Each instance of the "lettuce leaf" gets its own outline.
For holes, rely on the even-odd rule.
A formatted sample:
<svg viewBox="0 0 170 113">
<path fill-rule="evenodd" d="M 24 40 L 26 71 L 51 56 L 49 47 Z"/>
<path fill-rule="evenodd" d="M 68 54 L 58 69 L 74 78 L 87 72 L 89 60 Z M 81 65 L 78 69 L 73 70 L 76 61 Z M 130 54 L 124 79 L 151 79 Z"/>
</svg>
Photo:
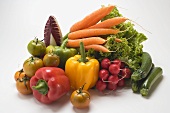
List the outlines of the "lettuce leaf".
<svg viewBox="0 0 170 113">
<path fill-rule="evenodd" d="M 108 53 L 98 52 L 97 52 L 92 49 L 90 50 L 86 53 L 87 55 L 88 56 L 96 58 L 100 61 L 104 58 L 109 58 L 110 60 L 117 59 L 117 58 L 120 59 L 129 65 L 129 67 L 135 70 L 140 67 L 142 59 L 143 46 L 142 42 L 143 42 L 148 39 L 147 38 L 143 33 L 139 33 L 138 31 L 134 29 L 134 24 L 133 24 L 130 22 L 125 22 L 123 23 L 118 25 L 113 28 L 116 28 L 123 32 L 121 32 L 115 35 L 110 35 L 106 36 L 107 40 L 106 44 L 104 46 L 113 52 Z M 107 19 L 112 18 L 119 16 L 122 16 L 122 14 L 120 14 L 117 8 L 114 8 L 112 12 L 103 18 L 101 21 L 103 21 Z M 117 38 L 121 40 L 121 42 L 118 42 L 114 40 Z"/>
</svg>

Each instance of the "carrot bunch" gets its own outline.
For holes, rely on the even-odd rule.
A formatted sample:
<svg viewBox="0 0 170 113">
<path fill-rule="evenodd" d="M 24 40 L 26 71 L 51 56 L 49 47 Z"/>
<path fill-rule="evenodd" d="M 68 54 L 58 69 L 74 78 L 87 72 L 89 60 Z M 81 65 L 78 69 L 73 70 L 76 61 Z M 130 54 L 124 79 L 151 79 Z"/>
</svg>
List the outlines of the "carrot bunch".
<svg viewBox="0 0 170 113">
<path fill-rule="evenodd" d="M 106 43 L 106 39 L 105 39 L 99 36 L 105 35 L 116 34 L 120 32 L 119 29 L 113 29 L 112 27 L 116 25 L 120 24 L 124 22 L 129 19 L 122 17 L 116 17 L 99 22 L 99 21 L 111 12 L 115 7 L 116 6 L 110 5 L 106 7 L 102 7 L 88 15 L 86 17 L 72 25 L 70 29 L 70 33 L 68 35 L 68 40 L 67 47 L 79 47 L 79 43 L 82 42 L 83 42 L 86 50 L 91 49 L 91 48 L 97 51 L 108 52 L 110 52 L 107 48 L 102 45 Z"/>
</svg>

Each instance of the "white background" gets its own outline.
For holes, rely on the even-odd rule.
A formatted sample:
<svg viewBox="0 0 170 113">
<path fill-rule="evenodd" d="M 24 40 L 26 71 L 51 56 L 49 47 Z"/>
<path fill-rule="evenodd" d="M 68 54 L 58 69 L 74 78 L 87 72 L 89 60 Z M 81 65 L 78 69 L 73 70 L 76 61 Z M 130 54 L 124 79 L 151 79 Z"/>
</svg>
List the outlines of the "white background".
<svg viewBox="0 0 170 113">
<path fill-rule="evenodd" d="M 39 0 L 0 0 L 0 113 L 54 113 L 58 112 L 63 113 L 80 112 L 101 113 L 99 112 L 132 113 L 164 113 L 169 111 L 170 91 L 169 87 L 170 85 L 170 74 L 169 76 L 170 70 L 169 62 L 170 54 L 170 44 L 169 37 L 170 17 L 169 13 L 170 9 L 170 0 L 99 0 L 51 0 L 45 0 L 47 1 Z M 51 15 L 55 16 L 61 28 L 63 35 L 65 35 L 69 30 L 70 26 L 74 23 L 78 21 L 88 14 L 104 5 L 108 5 L 109 4 L 117 5 L 121 13 L 125 16 L 135 21 L 143 27 L 144 29 L 136 25 L 137 30 L 144 33 L 148 38 L 148 40 L 144 42 L 144 50 L 150 53 L 152 57 L 154 64 L 163 68 L 163 78 L 156 87 L 148 98 L 143 98 L 140 94 L 135 94 L 129 89 L 124 89 L 116 91 L 109 95 L 103 96 L 99 92 L 95 91 L 90 91 L 91 95 L 91 103 L 89 108 L 82 110 L 77 109 L 73 108 L 69 100 L 69 95 L 67 95 L 50 105 L 45 105 L 39 102 L 31 95 L 27 96 L 19 94 L 15 86 L 14 73 L 22 67 L 22 62 L 30 56 L 26 48 L 29 41 L 33 39 L 36 36 L 43 40 L 43 36 L 45 24 L 49 16 Z M 150 31 L 151 33 L 147 32 L 146 30 Z"/>
</svg>

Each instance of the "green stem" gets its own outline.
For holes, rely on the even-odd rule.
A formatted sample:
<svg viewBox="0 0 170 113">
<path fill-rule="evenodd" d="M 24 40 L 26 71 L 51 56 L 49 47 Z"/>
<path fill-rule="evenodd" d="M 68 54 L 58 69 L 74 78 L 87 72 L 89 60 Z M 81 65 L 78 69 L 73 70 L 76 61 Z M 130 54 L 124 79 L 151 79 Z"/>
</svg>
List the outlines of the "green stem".
<svg viewBox="0 0 170 113">
<path fill-rule="evenodd" d="M 40 80 L 39 79 L 36 85 L 37 86 L 32 86 L 33 89 L 36 90 L 43 95 L 46 95 L 48 92 L 48 86 L 46 81 L 41 79 Z"/>
<path fill-rule="evenodd" d="M 81 94 L 83 90 L 86 83 L 81 87 L 77 90 L 78 95 L 79 94 Z"/>
<path fill-rule="evenodd" d="M 37 46 L 38 41 L 39 41 L 37 37 L 36 36 L 34 40 Z"/>
<path fill-rule="evenodd" d="M 81 57 L 79 61 L 81 62 L 85 62 L 83 63 L 87 62 L 85 51 L 84 45 L 83 42 L 80 42 L 80 51 Z"/>
<path fill-rule="evenodd" d="M 34 61 L 34 57 L 32 56 L 31 55 L 31 60 L 29 61 L 33 62 Z"/>
<path fill-rule="evenodd" d="M 64 41 L 64 40 L 68 39 L 68 35 L 70 32 L 66 34 L 62 39 L 62 44 Z"/>
<path fill-rule="evenodd" d="M 64 49 L 65 48 L 68 41 L 68 39 L 65 39 L 62 43 L 60 47 L 60 48 Z"/>
</svg>

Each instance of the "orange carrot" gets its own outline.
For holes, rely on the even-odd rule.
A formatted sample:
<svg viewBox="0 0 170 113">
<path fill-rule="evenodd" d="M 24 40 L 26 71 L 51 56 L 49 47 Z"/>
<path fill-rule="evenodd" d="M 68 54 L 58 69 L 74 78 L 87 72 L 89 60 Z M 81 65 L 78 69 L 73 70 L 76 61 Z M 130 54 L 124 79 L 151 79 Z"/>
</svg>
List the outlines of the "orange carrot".
<svg viewBox="0 0 170 113">
<path fill-rule="evenodd" d="M 93 36 L 105 35 L 110 34 L 115 34 L 119 33 L 119 30 L 117 29 L 106 29 L 102 28 L 104 29 L 100 28 L 102 29 L 85 29 L 72 32 L 68 34 L 68 38 L 71 39 L 85 38 Z"/>
<path fill-rule="evenodd" d="M 122 42 L 122 40 L 118 38 L 115 38 L 115 41 L 118 42 Z"/>
<path fill-rule="evenodd" d="M 107 49 L 107 48 L 102 45 L 93 44 L 91 45 L 84 46 L 86 50 L 93 49 L 96 51 L 108 52 L 112 52 L 111 51 Z"/>
<path fill-rule="evenodd" d="M 129 20 L 127 18 L 123 17 L 113 17 L 115 18 L 108 19 L 99 23 L 89 27 L 90 28 L 110 28 L 114 26 L 122 23 L 126 21 L 127 20 Z"/>
<path fill-rule="evenodd" d="M 82 42 L 84 43 L 84 46 L 94 44 L 103 44 L 107 41 L 106 40 L 100 37 L 90 37 L 86 38 L 79 39 L 71 40 L 73 39 L 68 39 L 67 46 L 68 47 L 79 47 L 81 41 Z"/>
<path fill-rule="evenodd" d="M 90 27 L 91 26 L 96 24 L 97 23 L 104 17 L 112 11 L 115 6 L 111 5 L 110 6 L 104 7 L 102 7 L 99 9 L 86 16 L 86 17 L 72 25 L 70 29 L 70 33 L 71 32 L 79 30 Z"/>
</svg>

